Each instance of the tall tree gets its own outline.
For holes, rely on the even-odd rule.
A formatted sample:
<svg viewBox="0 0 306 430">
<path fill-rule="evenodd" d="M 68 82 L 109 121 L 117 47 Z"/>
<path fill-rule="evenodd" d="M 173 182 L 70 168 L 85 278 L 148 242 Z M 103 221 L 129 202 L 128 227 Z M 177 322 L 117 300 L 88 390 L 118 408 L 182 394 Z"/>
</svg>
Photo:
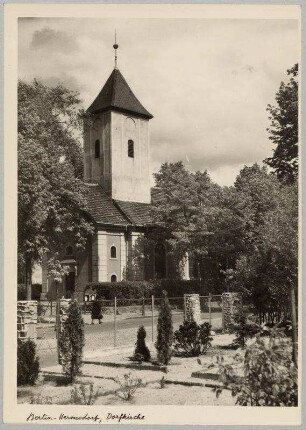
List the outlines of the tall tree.
<svg viewBox="0 0 306 430">
<path fill-rule="evenodd" d="M 291 288 L 297 286 L 298 252 L 298 196 L 296 184 L 290 185 L 282 185 L 272 174 L 268 174 L 265 168 L 255 165 L 251 167 L 245 167 L 237 178 L 235 185 L 237 190 L 238 202 L 237 208 L 244 223 L 244 229 L 242 249 L 236 264 L 236 278 L 238 285 L 243 286 L 245 291 L 250 297 L 258 313 L 265 314 L 270 313 L 271 315 L 288 311 Z"/>
<path fill-rule="evenodd" d="M 51 88 L 34 79 L 30 84 L 20 81 L 18 87 L 18 245 L 19 267 L 24 267 L 28 300 L 31 296 L 31 278 L 34 262 L 40 262 L 44 253 L 50 256 L 49 265 L 54 275 L 60 277 L 66 270 L 59 265 L 58 253 L 66 243 L 73 244 L 77 249 L 85 246 L 87 238 L 94 230 L 84 214 L 86 208 L 85 189 L 83 181 L 82 156 L 81 146 L 76 131 L 81 125 L 81 119 L 82 113 L 79 107 L 80 101 L 77 94 L 60 85 Z"/>
<path fill-rule="evenodd" d="M 214 280 L 219 277 L 221 267 L 233 266 L 238 245 L 235 249 L 242 225 L 240 219 L 234 210 L 236 192 L 234 188 L 221 187 L 213 183 L 206 171 L 192 173 L 185 168 L 182 162 L 166 163 L 162 165 L 160 170 L 155 176 L 159 193 L 152 210 L 155 221 L 165 228 L 160 230 L 178 260 L 182 259 L 188 253 L 192 256 L 198 270 L 197 277 L 204 271 L 206 280 L 208 267 L 213 274 Z"/>
<path fill-rule="evenodd" d="M 263 161 L 272 168 L 276 173 L 279 179 L 287 183 L 291 183 L 297 180 L 298 172 L 298 64 L 295 64 L 293 68 L 286 70 L 291 79 L 287 83 L 281 82 L 280 88 L 276 95 L 276 106 L 268 105 L 267 110 L 270 114 L 271 126 L 267 129 L 270 134 L 269 138 L 276 146 L 272 156 Z"/>
</svg>

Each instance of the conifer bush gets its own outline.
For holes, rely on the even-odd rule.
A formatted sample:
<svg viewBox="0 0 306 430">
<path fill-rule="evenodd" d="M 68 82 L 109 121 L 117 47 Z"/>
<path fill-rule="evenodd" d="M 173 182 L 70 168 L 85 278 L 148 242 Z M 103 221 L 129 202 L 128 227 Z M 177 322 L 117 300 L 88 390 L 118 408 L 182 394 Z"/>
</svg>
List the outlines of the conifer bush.
<svg viewBox="0 0 306 430">
<path fill-rule="evenodd" d="M 167 365 L 170 361 L 172 354 L 173 333 L 172 314 L 171 309 L 167 295 L 167 291 L 163 291 L 161 303 L 159 313 L 157 329 L 157 340 L 155 345 L 157 350 L 157 355 L 159 363 L 162 364 Z"/>
<path fill-rule="evenodd" d="M 140 326 L 137 333 L 137 339 L 134 357 L 136 359 L 139 361 L 146 361 L 144 362 L 150 361 L 151 356 L 148 348 L 145 343 L 146 333 L 144 326 Z"/>
<path fill-rule="evenodd" d="M 39 359 L 36 355 L 36 344 L 30 339 L 25 342 L 23 342 L 18 338 L 17 355 L 17 385 L 34 385 L 38 377 L 39 371 Z"/>
<path fill-rule="evenodd" d="M 76 378 L 81 372 L 83 349 L 85 343 L 84 338 L 84 322 L 77 301 L 72 301 L 68 310 L 68 316 L 64 324 L 63 330 L 60 334 L 59 344 L 61 359 L 63 370 L 70 378 L 71 383 L 74 383 Z"/>
</svg>

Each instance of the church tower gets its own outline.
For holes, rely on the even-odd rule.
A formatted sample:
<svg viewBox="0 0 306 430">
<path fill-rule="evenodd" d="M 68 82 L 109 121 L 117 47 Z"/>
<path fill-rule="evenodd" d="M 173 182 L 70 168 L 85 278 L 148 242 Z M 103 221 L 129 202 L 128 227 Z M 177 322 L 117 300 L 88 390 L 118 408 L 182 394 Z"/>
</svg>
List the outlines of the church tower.
<svg viewBox="0 0 306 430">
<path fill-rule="evenodd" d="M 119 45 L 115 44 L 115 67 L 102 89 L 87 111 L 90 115 L 91 120 L 89 124 L 85 126 L 84 134 L 85 170 L 84 174 L 86 183 L 99 183 L 110 197 L 115 200 L 145 203 L 150 203 L 151 199 L 150 192 L 150 167 L 149 120 L 153 117 L 141 104 L 132 91 L 117 67 L 117 60 L 116 51 Z"/>
</svg>

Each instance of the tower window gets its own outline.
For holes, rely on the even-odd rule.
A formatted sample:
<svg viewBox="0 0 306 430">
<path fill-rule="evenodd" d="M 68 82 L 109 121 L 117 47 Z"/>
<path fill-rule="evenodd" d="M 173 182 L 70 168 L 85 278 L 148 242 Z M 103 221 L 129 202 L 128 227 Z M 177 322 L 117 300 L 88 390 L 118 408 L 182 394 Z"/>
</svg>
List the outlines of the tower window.
<svg viewBox="0 0 306 430">
<path fill-rule="evenodd" d="M 100 141 L 98 138 L 95 142 L 95 158 L 99 158 L 100 156 Z"/>
<path fill-rule="evenodd" d="M 111 246 L 110 250 L 111 258 L 115 258 L 113 259 L 117 258 L 116 253 L 116 248 L 115 246 Z"/>
<path fill-rule="evenodd" d="M 111 274 L 111 282 L 114 283 L 112 282 L 117 282 L 117 277 L 114 273 L 112 276 Z"/>
<path fill-rule="evenodd" d="M 128 140 L 128 157 L 134 158 L 134 141 L 132 140 Z"/>
</svg>

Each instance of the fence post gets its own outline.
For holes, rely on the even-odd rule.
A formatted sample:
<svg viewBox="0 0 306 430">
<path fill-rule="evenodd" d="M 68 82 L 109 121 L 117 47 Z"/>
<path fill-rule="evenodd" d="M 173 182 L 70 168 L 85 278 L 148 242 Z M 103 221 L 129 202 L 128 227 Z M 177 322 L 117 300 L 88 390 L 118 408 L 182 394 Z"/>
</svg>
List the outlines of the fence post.
<svg viewBox="0 0 306 430">
<path fill-rule="evenodd" d="M 209 311 L 209 323 L 211 326 L 211 293 L 209 293 L 208 303 Z"/>
<path fill-rule="evenodd" d="M 116 320 L 117 312 L 117 299 L 115 296 L 114 301 L 114 347 L 118 346 L 117 345 L 117 318 Z"/>
<path fill-rule="evenodd" d="M 152 342 L 154 342 L 154 295 L 152 295 Z"/>
<path fill-rule="evenodd" d="M 145 316 L 145 299 L 143 296 L 142 301 L 142 316 Z"/>
</svg>

